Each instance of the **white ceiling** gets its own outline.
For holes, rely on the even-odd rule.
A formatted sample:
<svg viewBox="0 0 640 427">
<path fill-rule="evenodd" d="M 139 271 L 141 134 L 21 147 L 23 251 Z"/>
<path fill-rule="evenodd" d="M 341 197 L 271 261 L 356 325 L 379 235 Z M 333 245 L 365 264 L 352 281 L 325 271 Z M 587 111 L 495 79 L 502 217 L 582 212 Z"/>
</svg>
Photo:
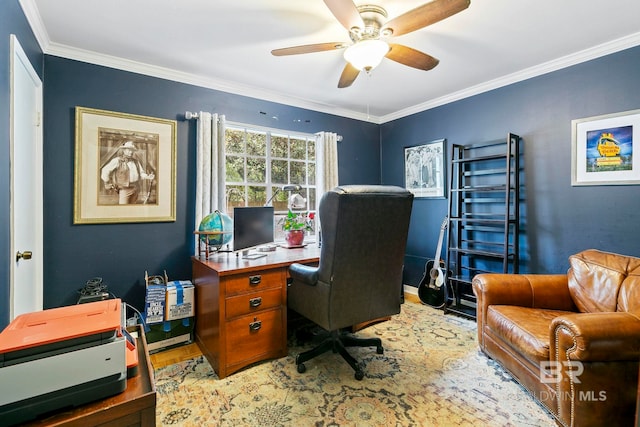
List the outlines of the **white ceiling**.
<svg viewBox="0 0 640 427">
<path fill-rule="evenodd" d="M 419 71 L 386 59 L 369 75 L 362 73 L 350 88 L 338 89 L 337 83 L 345 63 L 340 50 L 281 57 L 271 56 L 271 49 L 307 44 L 349 41 L 348 34 L 321 0 L 19 0 L 45 53 L 170 79 L 343 116 L 380 123 L 640 44 L 640 0 L 472 0 L 469 8 L 447 19 L 412 33 L 393 38 L 393 42 L 413 47 L 438 58 L 441 63 L 431 71 Z M 423 4 L 426 0 L 355 0 L 356 5 L 373 3 L 386 8 L 390 19 Z"/>
</svg>

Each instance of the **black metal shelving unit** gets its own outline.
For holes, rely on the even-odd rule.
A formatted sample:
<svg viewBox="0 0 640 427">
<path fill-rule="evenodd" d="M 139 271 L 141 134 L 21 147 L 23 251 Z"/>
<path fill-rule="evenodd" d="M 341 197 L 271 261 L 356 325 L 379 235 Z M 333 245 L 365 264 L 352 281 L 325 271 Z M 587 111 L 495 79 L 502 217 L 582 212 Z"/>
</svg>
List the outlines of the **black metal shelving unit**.
<svg viewBox="0 0 640 427">
<path fill-rule="evenodd" d="M 519 261 L 520 139 L 518 135 L 509 132 L 506 140 L 466 145 L 452 145 L 451 175 L 449 190 L 447 264 L 448 277 L 447 302 L 443 311 L 474 319 L 476 315 L 476 299 L 471 286 L 472 279 L 477 274 L 485 272 L 517 273 Z"/>
</svg>

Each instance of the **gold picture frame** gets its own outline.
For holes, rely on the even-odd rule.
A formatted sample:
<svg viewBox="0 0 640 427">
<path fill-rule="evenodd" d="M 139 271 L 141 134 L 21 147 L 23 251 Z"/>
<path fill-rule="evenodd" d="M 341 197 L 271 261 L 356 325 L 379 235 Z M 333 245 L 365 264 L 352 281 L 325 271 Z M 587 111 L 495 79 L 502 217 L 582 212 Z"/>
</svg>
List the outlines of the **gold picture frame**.
<svg viewBox="0 0 640 427">
<path fill-rule="evenodd" d="M 176 121 L 137 115 L 76 106 L 75 115 L 74 224 L 150 222 L 170 222 L 176 220 Z"/>
</svg>

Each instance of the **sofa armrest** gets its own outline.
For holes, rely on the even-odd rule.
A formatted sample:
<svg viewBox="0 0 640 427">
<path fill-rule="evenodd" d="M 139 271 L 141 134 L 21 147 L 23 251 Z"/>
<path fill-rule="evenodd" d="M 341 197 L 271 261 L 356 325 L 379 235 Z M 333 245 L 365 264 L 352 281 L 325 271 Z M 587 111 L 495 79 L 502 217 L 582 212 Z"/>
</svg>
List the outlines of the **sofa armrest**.
<svg viewBox="0 0 640 427">
<path fill-rule="evenodd" d="M 550 357 L 557 360 L 567 360 L 587 362 L 626 361 L 637 361 L 640 357 L 640 318 L 637 313 L 625 312 L 601 312 L 599 313 L 579 313 L 560 316 L 554 319 L 551 324 Z"/>
<path fill-rule="evenodd" d="M 578 313 L 559 316 L 552 321 L 550 329 L 550 366 L 553 370 L 551 376 L 558 396 L 567 396 L 571 398 L 557 398 L 557 415 L 564 425 L 628 425 L 635 413 L 638 385 L 638 359 L 640 355 L 640 319 L 637 314 L 628 312 L 599 312 L 595 313 Z"/>
</svg>

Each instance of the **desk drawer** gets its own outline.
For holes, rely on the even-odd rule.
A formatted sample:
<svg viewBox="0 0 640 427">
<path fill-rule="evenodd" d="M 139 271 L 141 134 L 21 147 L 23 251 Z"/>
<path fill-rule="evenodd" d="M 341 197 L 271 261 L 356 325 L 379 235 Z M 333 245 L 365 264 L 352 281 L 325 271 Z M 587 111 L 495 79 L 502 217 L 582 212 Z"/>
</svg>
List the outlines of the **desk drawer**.
<svg viewBox="0 0 640 427">
<path fill-rule="evenodd" d="M 226 340 L 227 358 L 227 365 L 231 365 L 254 358 L 259 355 L 276 351 L 281 350 L 283 341 L 282 312 L 282 308 L 265 311 L 249 315 L 227 322 L 226 326 L 227 336 Z"/>
<path fill-rule="evenodd" d="M 271 308 L 277 307 L 283 304 L 281 293 L 281 288 L 275 288 L 257 292 L 242 294 L 227 298 L 225 302 L 226 314 L 227 319 Z"/>
<path fill-rule="evenodd" d="M 230 276 L 225 279 L 226 294 L 227 296 L 256 291 L 271 288 L 281 288 L 286 285 L 286 278 L 284 273 L 284 269 L 275 269 L 271 270 Z"/>
</svg>

